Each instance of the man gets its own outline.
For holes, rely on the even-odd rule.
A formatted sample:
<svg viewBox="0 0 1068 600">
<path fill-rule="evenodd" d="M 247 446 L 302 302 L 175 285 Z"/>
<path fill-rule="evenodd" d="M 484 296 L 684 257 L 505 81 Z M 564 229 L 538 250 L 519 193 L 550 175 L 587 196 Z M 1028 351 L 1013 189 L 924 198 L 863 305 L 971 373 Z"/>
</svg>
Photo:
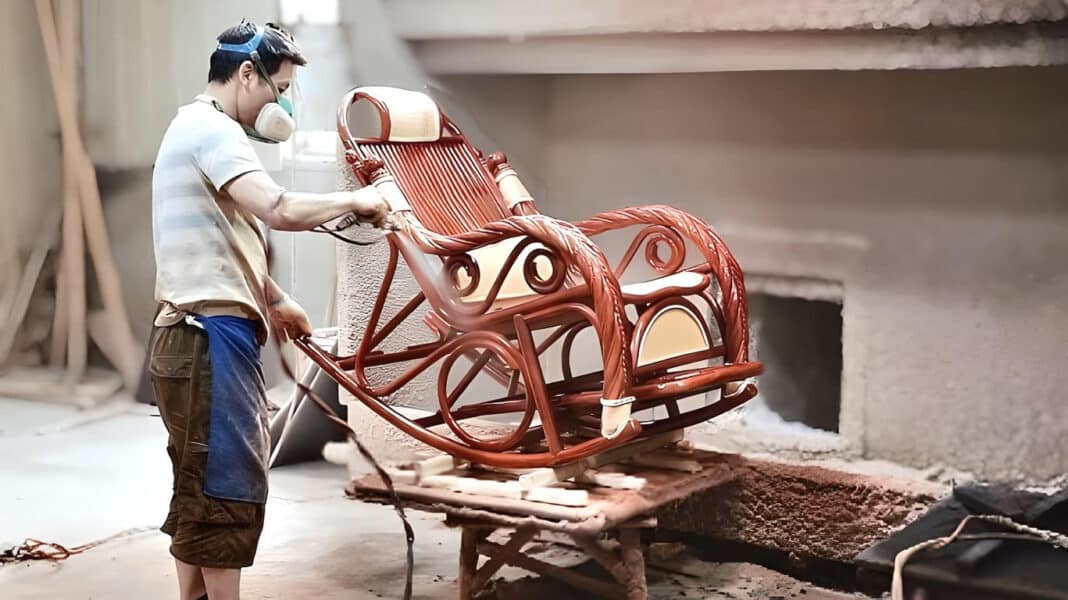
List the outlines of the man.
<svg viewBox="0 0 1068 600">
<path fill-rule="evenodd" d="M 151 344 L 149 364 L 160 412 L 168 432 L 168 452 L 173 463 L 174 483 L 169 513 L 161 530 L 172 537 L 170 552 L 175 558 L 181 600 L 230 600 L 239 598 L 240 569 L 252 565 L 263 524 L 269 445 L 264 384 L 260 367 L 260 349 L 272 331 L 283 340 L 312 333 L 306 313 L 269 278 L 266 244 L 259 222 L 278 230 L 306 230 L 351 212 L 360 220 L 383 227 L 389 210 L 372 186 L 353 192 L 316 194 L 285 191 L 266 174 L 248 139 L 282 142 L 292 133 L 291 107 L 284 95 L 293 81 L 295 68 L 307 63 L 289 33 L 269 23 L 265 28 L 246 21 L 222 33 L 210 60 L 209 83 L 195 101 L 180 108 L 162 139 L 153 175 L 153 228 L 157 269 L 156 298 L 160 303 Z"/>
</svg>

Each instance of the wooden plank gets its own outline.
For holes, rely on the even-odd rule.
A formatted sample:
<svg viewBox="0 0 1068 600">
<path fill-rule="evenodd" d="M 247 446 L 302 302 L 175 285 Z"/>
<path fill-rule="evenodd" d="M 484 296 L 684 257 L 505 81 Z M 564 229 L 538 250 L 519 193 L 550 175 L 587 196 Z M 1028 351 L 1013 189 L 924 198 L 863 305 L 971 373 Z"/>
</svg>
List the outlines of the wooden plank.
<svg viewBox="0 0 1068 600">
<path fill-rule="evenodd" d="M 587 490 L 581 489 L 566 489 L 554 487 L 540 487 L 522 493 L 522 498 L 529 501 L 578 507 L 589 505 L 589 494 Z"/>
<path fill-rule="evenodd" d="M 497 472 L 521 473 L 518 478 L 522 487 L 529 489 L 540 486 L 550 485 L 554 482 L 562 482 L 584 475 L 588 470 L 619 462 L 631 457 L 682 441 L 683 431 L 672 431 L 610 449 L 590 457 L 556 467 L 535 469 L 526 471 L 477 465 L 480 469 Z"/>
<path fill-rule="evenodd" d="M 86 324 L 86 282 L 83 223 L 79 195 L 76 149 L 63 143 L 63 193 L 62 258 L 57 280 L 57 303 L 53 324 L 50 363 L 58 367 L 65 353 L 69 380 L 76 381 L 84 375 L 88 358 L 88 348 Z M 59 12 L 60 54 L 62 58 L 63 76 L 70 91 L 71 101 L 77 106 L 78 75 L 78 63 L 80 59 L 80 3 L 67 1 L 61 4 Z"/>
<path fill-rule="evenodd" d="M 415 473 L 416 482 L 420 482 L 424 479 L 428 477 L 445 473 L 459 467 L 465 463 L 448 454 L 444 454 L 423 460 L 415 463 L 412 469 Z"/>
<path fill-rule="evenodd" d="M 453 493 L 462 493 L 466 495 L 477 495 L 489 497 L 518 500 L 522 498 L 522 491 L 519 487 L 518 482 L 512 481 L 503 481 L 483 480 L 467 477 L 448 475 L 432 475 L 424 478 L 418 482 L 419 487 L 447 490 Z"/>
<path fill-rule="evenodd" d="M 646 485 L 646 478 L 632 476 L 625 473 L 615 472 L 603 472 L 590 469 L 586 471 L 575 479 L 578 481 L 602 487 L 619 489 L 640 490 Z"/>
<path fill-rule="evenodd" d="M 539 487 L 552 485 L 559 482 L 556 471 L 550 468 L 539 468 L 529 472 L 518 475 L 518 482 L 522 490 L 527 491 Z"/>
<path fill-rule="evenodd" d="M 637 465 L 678 471 L 690 473 L 696 473 L 701 471 L 702 467 L 697 461 L 685 458 L 663 454 L 641 454 L 631 457 L 630 461 Z"/>
</svg>

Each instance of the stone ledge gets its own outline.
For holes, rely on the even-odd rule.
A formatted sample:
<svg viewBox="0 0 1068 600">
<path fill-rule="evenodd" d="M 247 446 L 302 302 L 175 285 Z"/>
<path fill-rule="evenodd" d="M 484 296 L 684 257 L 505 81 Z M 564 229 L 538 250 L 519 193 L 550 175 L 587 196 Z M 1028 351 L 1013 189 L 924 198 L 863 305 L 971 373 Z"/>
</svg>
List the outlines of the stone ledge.
<svg viewBox="0 0 1068 600">
<path fill-rule="evenodd" d="M 660 528 L 757 546 L 790 553 L 804 559 L 818 559 L 851 562 L 860 551 L 915 519 L 949 490 L 947 486 L 926 481 L 897 479 L 871 474 L 849 473 L 806 464 L 781 463 L 735 455 L 722 455 L 736 476 L 734 480 L 671 506 L 657 514 Z"/>
<path fill-rule="evenodd" d="M 998 24 L 1015 24 L 1062 20 L 1068 16 L 1068 8 L 1058 0 L 911 0 L 858 2 L 854 0 L 807 0 L 803 2 L 783 2 L 779 0 L 719 0 L 650 2 L 638 0 L 511 0 L 505 5 L 478 0 L 390 0 L 384 7 L 398 34 L 407 39 L 444 39 L 497 37 L 668 33 L 796 31 L 876 30 L 893 28 L 913 30 L 935 27 L 971 27 Z"/>
<path fill-rule="evenodd" d="M 1015 66 L 1040 66 L 1068 64 L 1068 26 L 1061 23 L 1046 24 L 994 25 L 972 28 L 930 28 L 921 30 L 736 32 L 624 34 L 505 38 L 456 38 L 412 41 L 411 46 L 417 60 L 428 73 L 444 75 L 475 74 L 606 74 L 685 73 L 775 70 L 868 70 L 981 68 Z"/>
</svg>

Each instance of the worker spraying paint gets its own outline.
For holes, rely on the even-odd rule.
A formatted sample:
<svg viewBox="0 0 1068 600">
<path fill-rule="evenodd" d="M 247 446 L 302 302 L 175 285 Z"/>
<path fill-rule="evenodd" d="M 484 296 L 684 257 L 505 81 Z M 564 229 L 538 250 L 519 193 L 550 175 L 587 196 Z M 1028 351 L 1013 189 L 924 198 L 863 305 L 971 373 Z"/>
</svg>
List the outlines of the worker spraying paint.
<svg viewBox="0 0 1068 600">
<path fill-rule="evenodd" d="M 293 38 L 280 27 L 243 22 L 224 31 L 210 60 L 209 82 L 202 94 L 178 110 L 161 143 L 153 174 L 153 230 L 157 265 L 156 298 L 160 305 L 151 339 L 149 366 L 160 411 L 169 435 L 168 448 L 174 471 L 173 497 L 162 530 L 173 538 L 170 550 L 175 559 L 181 600 L 239 598 L 240 569 L 252 565 L 264 521 L 269 448 L 265 388 L 260 365 L 260 349 L 272 332 L 283 341 L 312 333 L 305 311 L 270 279 L 263 224 L 276 230 L 308 230 L 348 213 L 379 228 L 387 224 L 388 208 L 373 187 L 324 195 L 284 190 L 266 174 L 248 139 L 274 143 L 287 140 L 295 129 L 286 93 L 293 81 L 295 68 L 307 62 Z"/>
</svg>

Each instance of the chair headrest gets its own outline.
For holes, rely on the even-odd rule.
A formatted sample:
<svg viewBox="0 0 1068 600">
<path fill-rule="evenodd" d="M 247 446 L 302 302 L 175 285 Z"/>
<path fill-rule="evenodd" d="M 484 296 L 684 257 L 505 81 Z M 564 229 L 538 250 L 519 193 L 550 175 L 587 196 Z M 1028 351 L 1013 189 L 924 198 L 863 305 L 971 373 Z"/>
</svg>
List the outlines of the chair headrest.
<svg viewBox="0 0 1068 600">
<path fill-rule="evenodd" d="M 421 142 L 436 141 L 441 138 L 442 124 L 441 111 L 434 100 L 424 93 L 398 88 L 382 86 L 368 86 L 354 89 L 356 99 L 363 97 L 372 101 L 381 113 L 382 121 L 382 139 L 397 142 Z"/>
</svg>

